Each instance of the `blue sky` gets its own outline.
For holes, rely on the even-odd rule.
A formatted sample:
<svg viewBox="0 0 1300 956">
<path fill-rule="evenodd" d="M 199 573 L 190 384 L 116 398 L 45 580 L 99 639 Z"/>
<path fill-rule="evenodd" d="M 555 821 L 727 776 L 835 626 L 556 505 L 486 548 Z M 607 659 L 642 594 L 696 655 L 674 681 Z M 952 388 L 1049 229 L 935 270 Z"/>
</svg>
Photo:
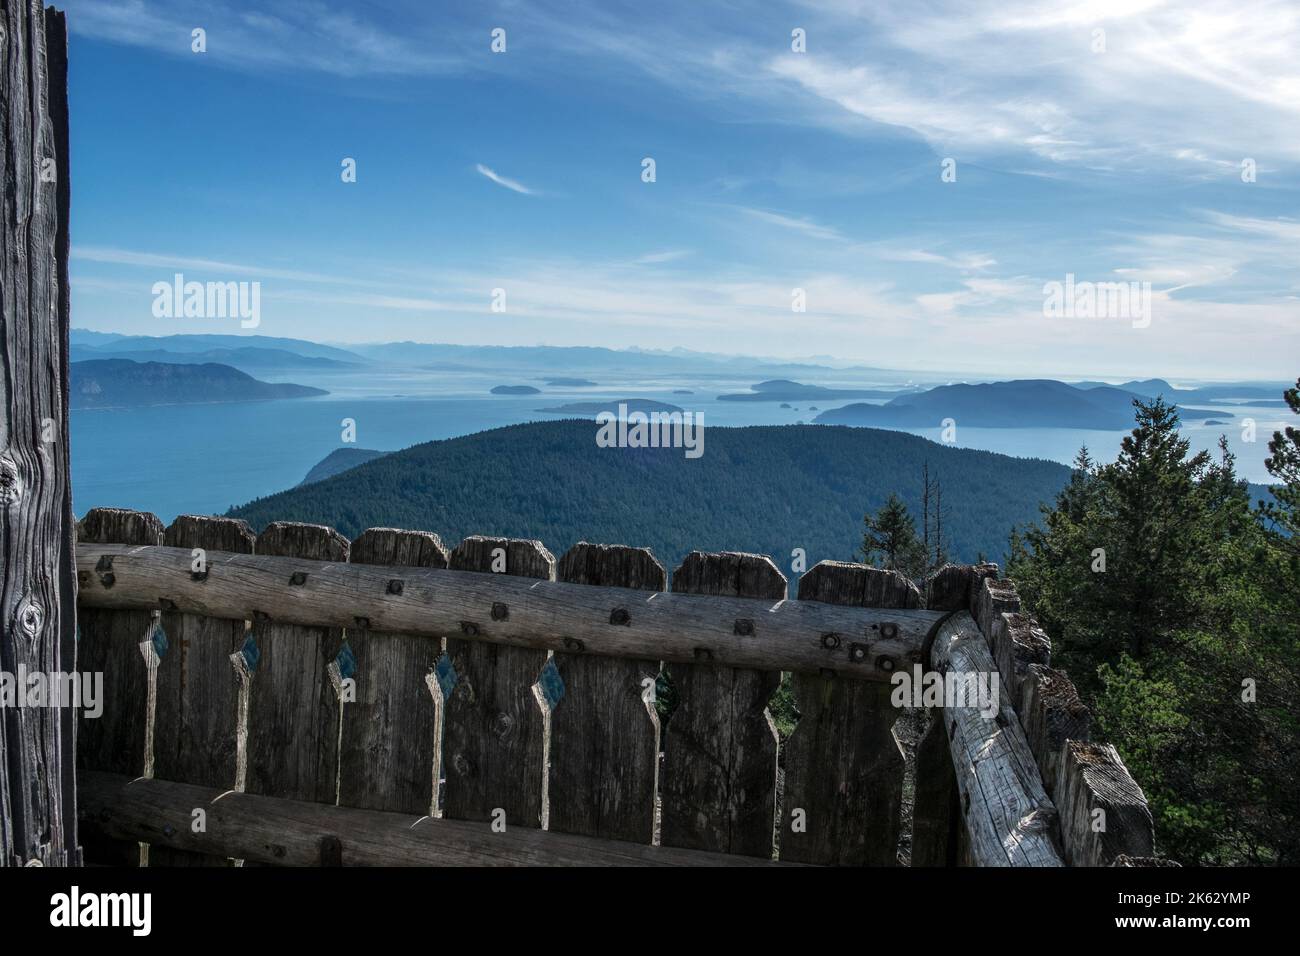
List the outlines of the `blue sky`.
<svg viewBox="0 0 1300 956">
<path fill-rule="evenodd" d="M 71 35 L 73 326 L 145 334 L 240 331 L 237 319 L 157 319 L 151 287 L 181 271 L 188 280 L 261 282 L 261 333 L 339 342 L 394 340 L 690 349 L 1004 375 L 1291 379 L 1300 369 L 1300 15 L 1296 3 L 1013 2 L 629 3 L 366 3 L 66 0 Z M 1078 281 L 1150 281 L 1152 323 L 1045 317 L 1043 286 L 1073 273 Z M 506 313 L 490 312 L 492 289 L 506 289 Z M 356 159 L 357 182 L 341 181 L 343 158 Z M 192 29 L 206 30 L 207 52 L 192 53 Z M 506 52 L 491 52 L 492 29 L 506 30 Z M 793 289 L 805 289 L 807 312 L 791 312 Z M 956 160 L 956 182 L 941 181 L 943 159 Z M 655 159 L 656 182 L 642 182 L 643 158 Z M 806 53 L 791 50 L 792 30 L 805 31 Z M 1254 160 L 1256 181 L 1242 182 L 1242 160 Z"/>
</svg>

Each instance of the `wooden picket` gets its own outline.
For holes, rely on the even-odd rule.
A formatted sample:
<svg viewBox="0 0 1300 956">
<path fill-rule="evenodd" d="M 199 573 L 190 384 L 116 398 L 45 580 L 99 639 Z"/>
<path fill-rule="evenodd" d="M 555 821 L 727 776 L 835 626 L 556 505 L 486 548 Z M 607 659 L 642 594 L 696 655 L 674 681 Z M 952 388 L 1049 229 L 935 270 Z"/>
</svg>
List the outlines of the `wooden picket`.
<svg viewBox="0 0 1300 956">
<path fill-rule="evenodd" d="M 435 667 L 442 652 L 440 642 L 424 637 L 375 631 L 359 626 L 348 631 L 348 643 L 355 662 L 355 701 L 344 703 L 339 760 L 339 803 L 343 806 L 418 814 L 433 814 L 437 791 L 438 728 Z M 350 563 L 391 566 L 393 576 L 387 586 L 390 594 L 403 590 L 402 567 L 448 568 L 449 554 L 437 534 L 372 527 L 351 542 Z"/>
<path fill-rule="evenodd" d="M 556 653 L 554 659 L 564 695 L 552 711 L 549 792 L 549 828 L 556 831 L 645 843 L 652 842 L 661 727 L 653 703 L 655 683 L 661 666 L 659 661 L 585 656 L 578 642 L 571 653 Z M 574 583 L 663 591 L 667 584 L 667 573 L 648 549 L 582 543 L 575 545 L 559 559 L 558 579 Z M 635 626 L 632 610 L 611 608 L 611 626 Z"/>
<path fill-rule="evenodd" d="M 108 610 L 97 608 L 78 608 L 78 669 L 83 673 L 102 674 L 102 713 L 93 718 L 82 712 L 77 729 L 77 768 L 143 776 L 149 773 L 150 708 L 153 700 L 156 656 L 152 647 L 157 614 L 150 610 Z M 162 539 L 163 523 L 153 514 L 122 509 L 98 508 L 90 510 L 78 525 L 78 542 L 89 544 L 157 545 Z M 111 842 L 102 846 L 86 845 L 91 858 L 134 866 L 140 863 L 139 845 Z M 99 559 L 93 572 L 102 587 L 111 588 L 115 580 L 110 558 Z"/>
<path fill-rule="evenodd" d="M 904 757 L 891 729 L 902 711 L 891 704 L 892 687 L 886 683 L 848 680 L 830 671 L 821 675 L 793 675 L 792 682 L 800 718 L 786 746 L 782 859 L 803 863 L 890 866 L 897 864 Z M 898 572 L 839 562 L 820 562 L 801 577 L 798 599 L 866 607 L 917 608 L 921 599 L 915 586 Z M 822 639 L 854 655 L 854 635 L 829 634 Z"/>
<path fill-rule="evenodd" d="M 342 629 L 279 623 L 263 616 L 253 621 L 254 644 L 247 652 L 250 675 L 250 696 L 247 739 L 247 792 L 332 804 L 336 802 L 338 745 L 340 710 L 337 666 L 340 652 L 345 650 Z M 255 546 L 257 554 L 304 559 L 304 566 L 313 561 L 346 562 L 350 542 L 333 529 L 317 525 L 275 521 L 260 533 Z M 312 587 L 310 570 L 293 572 L 283 585 L 285 589 L 302 588 L 302 599 L 309 599 Z"/>
<path fill-rule="evenodd" d="M 702 644 L 697 650 L 698 664 L 675 664 L 668 670 L 680 701 L 664 732 L 664 764 L 661 779 L 661 845 L 770 858 L 774 851 L 778 737 L 766 704 L 780 686 L 781 672 L 729 667 L 712 659 L 712 650 Z M 741 596 L 782 601 L 787 597 L 787 581 L 769 558 L 753 554 L 691 552 L 671 576 L 673 593 Z M 763 626 L 761 621 L 736 621 L 739 632 Z"/>
<path fill-rule="evenodd" d="M 157 669 L 157 701 L 154 714 L 154 749 L 153 774 L 156 778 L 214 787 L 235 788 L 239 783 L 239 737 L 243 730 L 241 700 L 246 691 L 242 652 L 247 636 L 245 621 L 171 611 L 164 606 L 160 618 L 161 635 L 155 643 L 159 658 Z M 181 515 L 166 528 L 163 540 L 165 546 L 190 549 L 195 559 L 191 575 L 197 579 L 207 579 L 207 551 L 253 554 L 256 537 L 245 522 L 227 518 Z M 149 865 L 227 865 L 227 858 L 173 851 L 163 847 L 152 847 Z"/>
<path fill-rule="evenodd" d="M 495 602 L 478 620 L 462 622 L 462 636 L 447 638 L 446 649 L 454 670 L 453 685 L 446 702 L 443 736 L 443 769 L 447 780 L 443 813 L 448 819 L 490 821 L 509 826 L 536 828 L 542 826 L 545 767 L 545 714 L 533 688 L 547 662 L 548 652 L 493 644 L 475 638 L 509 615 L 509 605 Z M 450 559 L 451 569 L 555 580 L 555 559 L 539 541 L 471 536 L 455 547 Z"/>
</svg>

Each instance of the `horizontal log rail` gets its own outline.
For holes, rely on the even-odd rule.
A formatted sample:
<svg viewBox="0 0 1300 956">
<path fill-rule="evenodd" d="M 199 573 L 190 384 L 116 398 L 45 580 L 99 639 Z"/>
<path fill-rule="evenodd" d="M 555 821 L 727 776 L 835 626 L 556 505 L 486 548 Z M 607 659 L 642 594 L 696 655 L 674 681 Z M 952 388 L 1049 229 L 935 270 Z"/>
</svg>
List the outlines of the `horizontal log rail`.
<svg viewBox="0 0 1300 956">
<path fill-rule="evenodd" d="M 117 610 L 168 610 L 228 619 L 263 620 L 300 625 L 355 628 L 437 637 L 469 637 L 490 642 L 573 653 L 823 674 L 886 682 L 897 672 L 920 662 L 944 611 L 870 608 L 811 601 L 757 599 L 658 592 L 530 579 L 502 574 L 408 567 L 389 567 L 208 551 L 198 572 L 189 548 L 82 543 L 76 549 L 81 606 Z"/>
<path fill-rule="evenodd" d="M 783 865 L 760 858 L 645 845 L 515 827 L 496 833 L 490 823 L 468 822 L 335 806 L 102 772 L 82 772 L 79 781 L 79 816 L 83 830 L 105 838 L 146 842 L 153 846 L 281 866 L 724 866 Z M 194 811 L 204 810 L 204 828 L 195 833 Z"/>
</svg>

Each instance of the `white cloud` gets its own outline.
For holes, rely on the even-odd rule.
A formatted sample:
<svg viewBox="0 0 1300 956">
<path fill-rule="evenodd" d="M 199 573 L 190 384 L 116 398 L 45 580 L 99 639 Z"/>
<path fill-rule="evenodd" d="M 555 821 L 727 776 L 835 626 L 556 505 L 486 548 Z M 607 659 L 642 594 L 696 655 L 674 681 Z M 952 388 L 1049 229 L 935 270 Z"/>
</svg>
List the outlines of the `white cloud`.
<svg viewBox="0 0 1300 956">
<path fill-rule="evenodd" d="M 490 168 L 482 164 L 476 164 L 476 171 L 493 182 L 515 192 L 526 195 L 535 195 L 535 191 L 514 180 L 500 175 Z"/>
</svg>

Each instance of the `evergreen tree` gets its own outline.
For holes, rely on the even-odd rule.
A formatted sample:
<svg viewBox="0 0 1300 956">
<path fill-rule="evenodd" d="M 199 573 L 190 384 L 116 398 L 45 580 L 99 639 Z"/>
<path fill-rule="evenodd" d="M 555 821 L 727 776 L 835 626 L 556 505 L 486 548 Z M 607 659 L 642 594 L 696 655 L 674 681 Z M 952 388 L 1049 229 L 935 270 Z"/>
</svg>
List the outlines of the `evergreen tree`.
<svg viewBox="0 0 1300 956">
<path fill-rule="evenodd" d="M 874 516 L 864 516 L 864 529 L 861 554 L 865 562 L 887 569 L 897 570 L 913 578 L 924 575 L 926 564 L 924 547 L 918 536 L 914 520 L 903 501 L 896 494 L 892 494 Z"/>
</svg>

